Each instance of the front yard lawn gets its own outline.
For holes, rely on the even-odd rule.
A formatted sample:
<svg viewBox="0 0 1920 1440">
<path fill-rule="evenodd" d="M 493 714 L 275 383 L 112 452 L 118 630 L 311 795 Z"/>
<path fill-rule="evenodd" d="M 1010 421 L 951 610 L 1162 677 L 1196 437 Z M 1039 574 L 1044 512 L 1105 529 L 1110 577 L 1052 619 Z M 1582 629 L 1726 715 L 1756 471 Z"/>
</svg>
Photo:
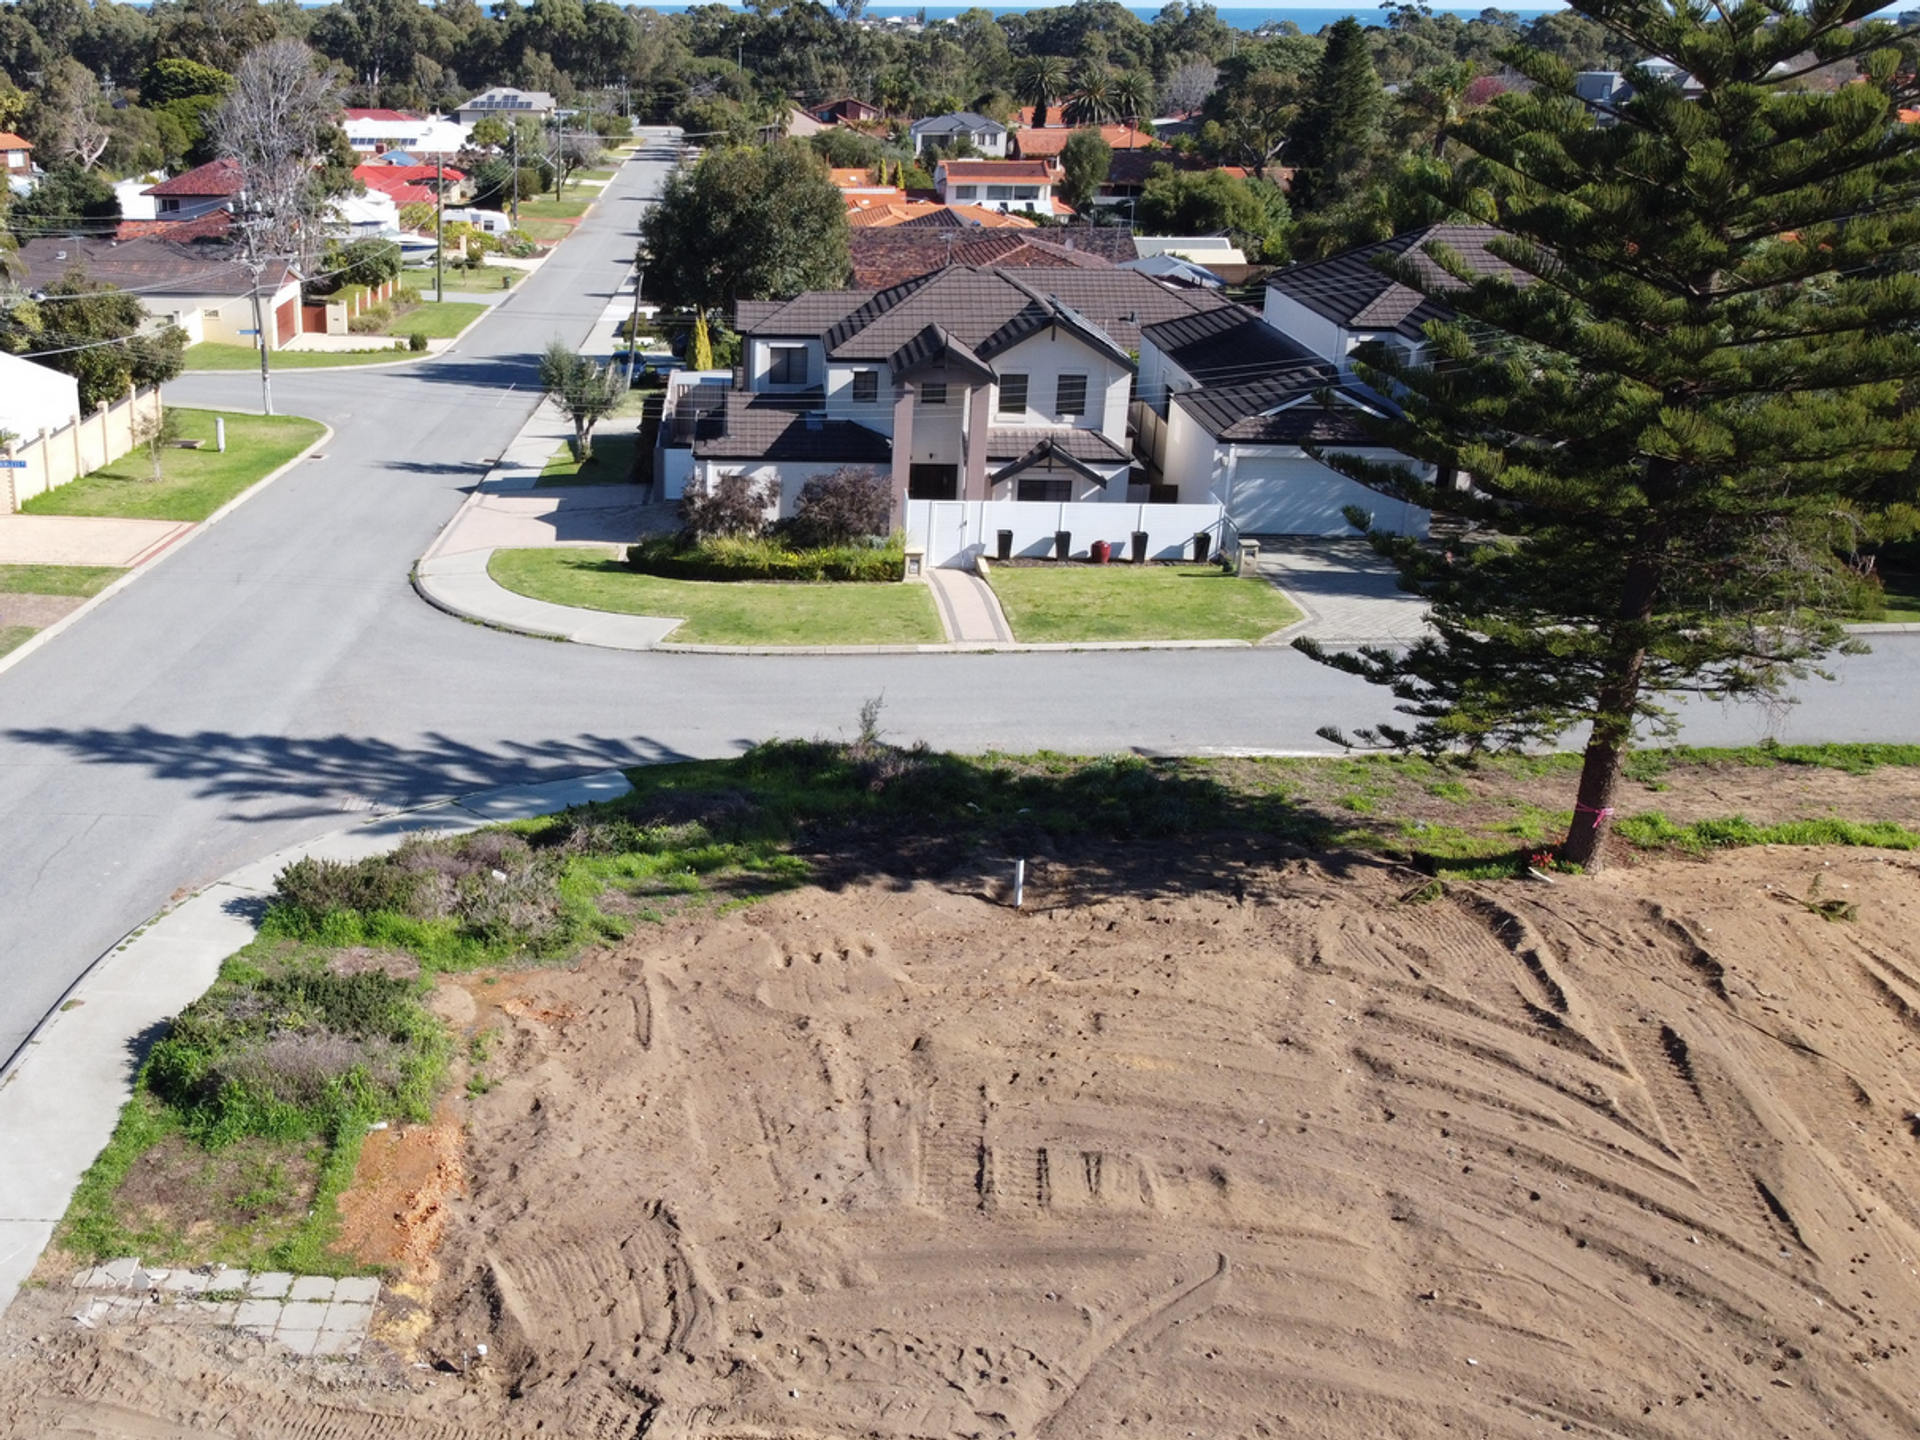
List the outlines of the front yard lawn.
<svg viewBox="0 0 1920 1440">
<path fill-rule="evenodd" d="M 575 199 L 562 199 L 546 198 L 521 201 L 519 207 L 520 220 L 553 221 L 576 220 L 584 215 L 594 196 L 587 196 Z"/>
<path fill-rule="evenodd" d="M 1884 615 L 1880 618 L 1886 622 L 1911 623 L 1920 622 L 1920 572 L 1885 570 L 1880 573 L 1884 590 Z"/>
<path fill-rule="evenodd" d="M 28 514 L 102 516 L 199 522 L 235 496 L 299 453 L 324 432 L 320 423 L 296 416 L 226 415 L 227 452 L 213 450 L 215 413 L 203 410 L 177 409 L 182 439 L 203 439 L 207 447 L 199 450 L 168 449 L 163 456 L 163 479 L 154 482 L 146 450 L 141 446 L 110 465 L 29 500 L 23 508 Z"/>
<path fill-rule="evenodd" d="M 269 359 L 272 370 L 334 367 L 391 362 L 409 357 L 403 346 L 396 351 L 391 337 L 363 336 L 369 346 L 381 348 L 351 352 L 275 351 Z M 258 370 L 259 354 L 254 347 L 204 341 L 185 350 L 186 371 Z"/>
<path fill-rule="evenodd" d="M 1134 565 L 993 566 L 990 581 L 1017 640 L 1026 643 L 1232 639 L 1255 641 L 1302 618 L 1299 611 L 1266 579 L 1226 576 L 1215 565 Z"/>
<path fill-rule="evenodd" d="M 445 272 L 444 287 L 447 293 L 492 293 L 511 288 L 521 280 L 526 272 L 503 266 L 488 265 L 477 269 L 449 266 Z M 406 274 L 406 283 L 420 290 L 423 295 L 431 295 L 434 289 L 433 271 L 409 270 Z"/>
<path fill-rule="evenodd" d="M 546 464 L 538 482 L 538 486 L 631 484 L 637 435 L 630 432 L 602 436 L 595 439 L 591 458 L 584 462 L 577 460 L 570 444 L 563 444 Z"/>
<path fill-rule="evenodd" d="M 395 317 L 388 332 L 402 338 L 419 332 L 430 338 L 452 338 L 487 313 L 490 307 L 477 303 L 451 301 L 441 302 L 427 301 Z"/>
<path fill-rule="evenodd" d="M 46 564 L 0 565 L 0 593 L 51 595 L 87 598 L 97 594 L 127 571 L 116 567 Z"/>
<path fill-rule="evenodd" d="M 495 551 L 488 566 L 491 577 L 508 590 L 552 603 L 615 613 L 684 618 L 670 638 L 672 642 L 751 646 L 856 645 L 941 643 L 944 637 L 928 588 L 921 584 L 710 582 L 682 581 L 637 574 L 609 549 L 577 547 Z"/>
</svg>

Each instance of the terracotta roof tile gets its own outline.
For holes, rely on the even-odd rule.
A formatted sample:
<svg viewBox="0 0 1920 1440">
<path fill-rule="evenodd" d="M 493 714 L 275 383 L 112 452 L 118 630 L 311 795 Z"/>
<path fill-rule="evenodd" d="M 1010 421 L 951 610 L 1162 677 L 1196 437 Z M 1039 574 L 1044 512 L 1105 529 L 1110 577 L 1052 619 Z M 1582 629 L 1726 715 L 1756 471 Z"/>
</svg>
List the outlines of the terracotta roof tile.
<svg viewBox="0 0 1920 1440">
<path fill-rule="evenodd" d="M 1093 268 L 1138 258 L 1131 234 L 1123 228 L 1076 225 L 1044 229 L 982 230 L 969 234 L 920 226 L 900 226 L 873 229 L 855 228 L 849 240 L 856 287 L 877 290 L 952 264 Z"/>
<path fill-rule="evenodd" d="M 230 159 L 216 159 L 145 190 L 146 195 L 161 197 L 228 197 L 238 194 L 242 186 L 242 172 L 238 162 Z"/>
<path fill-rule="evenodd" d="M 1021 159 L 1051 158 L 1061 155 L 1069 138 L 1083 131 L 1096 131 L 1117 153 L 1128 150 L 1147 150 L 1159 144 L 1153 137 L 1133 127 L 1119 124 L 1097 126 L 1031 128 L 1017 132 L 1011 137 Z M 1171 153 L 1163 149 L 1159 152 L 1164 158 Z"/>
</svg>

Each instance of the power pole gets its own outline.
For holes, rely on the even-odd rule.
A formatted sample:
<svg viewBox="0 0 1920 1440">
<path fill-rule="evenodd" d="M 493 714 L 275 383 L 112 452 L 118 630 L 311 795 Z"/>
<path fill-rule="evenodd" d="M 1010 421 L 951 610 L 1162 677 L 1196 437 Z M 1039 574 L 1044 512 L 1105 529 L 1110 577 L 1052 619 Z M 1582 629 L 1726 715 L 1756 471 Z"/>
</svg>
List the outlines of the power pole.
<svg viewBox="0 0 1920 1440">
<path fill-rule="evenodd" d="M 256 340 L 259 348 L 263 414 L 270 416 L 274 413 L 272 404 L 268 336 L 263 315 L 262 283 L 267 261 L 259 253 L 258 227 L 262 223 L 259 216 L 251 216 L 241 225 L 247 240 L 247 257 L 244 263 L 253 280 L 251 298 Z"/>
<path fill-rule="evenodd" d="M 436 162 L 437 181 L 436 188 L 436 303 L 444 303 L 444 160 L 439 158 Z"/>
<path fill-rule="evenodd" d="M 628 350 L 627 387 L 630 391 L 633 385 L 637 356 L 638 319 L 641 300 L 641 289 L 644 281 L 645 267 L 636 257 L 634 288 L 634 301 L 627 339 Z"/>
<path fill-rule="evenodd" d="M 511 131 L 512 192 L 511 206 L 512 225 L 517 231 L 519 222 L 518 207 L 519 198 L 518 187 L 519 166 L 518 161 L 518 130 L 517 123 L 513 123 Z"/>
</svg>

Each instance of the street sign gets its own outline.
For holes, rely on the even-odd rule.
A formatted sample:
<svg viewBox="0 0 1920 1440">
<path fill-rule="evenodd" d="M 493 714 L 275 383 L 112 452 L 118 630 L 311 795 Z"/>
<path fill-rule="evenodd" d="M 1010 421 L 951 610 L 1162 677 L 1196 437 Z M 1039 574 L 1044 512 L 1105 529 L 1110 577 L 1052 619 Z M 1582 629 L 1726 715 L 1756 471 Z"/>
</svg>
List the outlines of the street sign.
<svg viewBox="0 0 1920 1440">
<path fill-rule="evenodd" d="M 237 332 L 243 335 L 257 335 L 261 332 L 257 329 L 242 329 Z"/>
<path fill-rule="evenodd" d="M 17 468 L 22 469 L 27 468 L 27 462 L 23 460 L 11 459 L 0 460 L 0 468 L 5 468 L 12 469 Z"/>
</svg>

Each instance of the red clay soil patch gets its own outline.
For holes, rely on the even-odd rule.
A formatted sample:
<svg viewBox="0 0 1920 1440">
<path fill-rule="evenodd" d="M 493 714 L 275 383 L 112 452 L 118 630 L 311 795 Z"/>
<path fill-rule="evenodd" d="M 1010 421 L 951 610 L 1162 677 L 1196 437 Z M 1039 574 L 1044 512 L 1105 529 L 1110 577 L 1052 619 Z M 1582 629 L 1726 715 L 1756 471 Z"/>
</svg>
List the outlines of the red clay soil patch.
<svg viewBox="0 0 1920 1440">
<path fill-rule="evenodd" d="M 449 1201 L 464 1190 L 462 1125 L 446 1108 L 428 1125 L 403 1125 L 367 1135 L 351 1186 L 339 1201 L 341 1224 L 336 1250 L 364 1264 L 391 1267 L 404 1281 L 430 1285 L 436 1276 L 435 1254 L 446 1229 Z"/>
</svg>

